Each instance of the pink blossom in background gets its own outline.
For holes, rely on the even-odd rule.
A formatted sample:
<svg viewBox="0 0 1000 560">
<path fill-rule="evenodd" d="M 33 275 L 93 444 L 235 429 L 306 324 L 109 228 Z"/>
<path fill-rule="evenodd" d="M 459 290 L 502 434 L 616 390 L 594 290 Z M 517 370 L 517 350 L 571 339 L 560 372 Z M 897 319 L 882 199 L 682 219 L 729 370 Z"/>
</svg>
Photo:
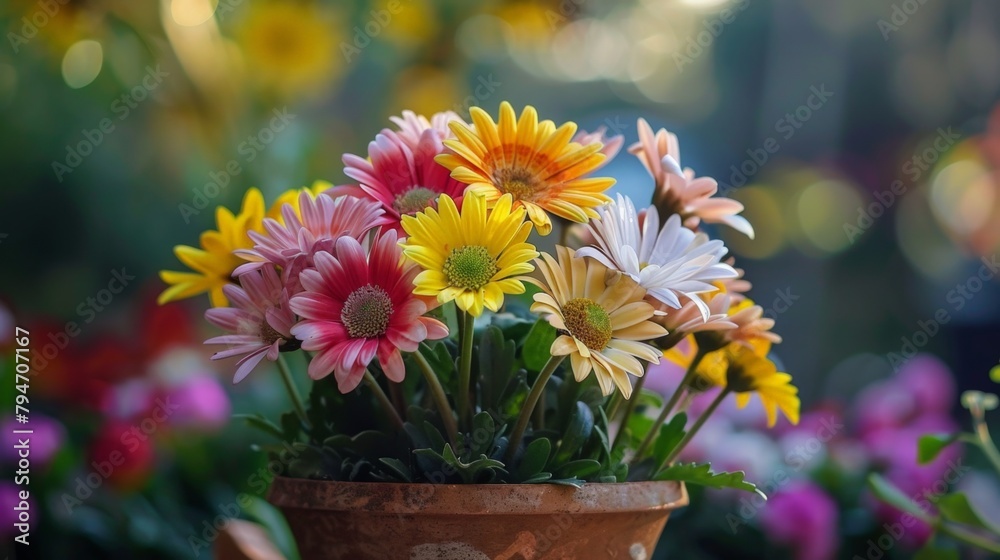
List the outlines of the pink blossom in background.
<svg viewBox="0 0 1000 560">
<path fill-rule="evenodd" d="M 772 495 L 762 510 L 760 519 L 763 530 L 773 542 L 784 544 L 793 550 L 795 560 L 829 560 L 835 557 L 838 547 L 838 509 L 834 500 L 819 487 L 809 481 L 792 481 L 785 487 Z"/>
<path fill-rule="evenodd" d="M 66 436 L 64 427 L 56 420 L 40 413 L 32 411 L 30 417 L 29 423 L 23 424 L 16 422 L 15 417 L 8 417 L 0 423 L 1 438 L 3 442 L 3 447 L 0 451 L 0 458 L 6 462 L 15 463 L 18 459 L 18 450 L 13 447 L 25 438 L 29 438 L 30 459 L 32 467 L 41 467 L 46 466 L 65 442 Z M 33 434 L 14 434 L 13 430 L 32 430 Z"/>
<path fill-rule="evenodd" d="M 957 400 L 955 384 L 951 372 L 943 362 L 934 356 L 926 354 L 921 354 L 911 359 L 901 368 L 896 376 L 896 380 L 900 387 L 912 396 L 918 414 L 937 413 L 947 414 L 954 407 Z"/>
<path fill-rule="evenodd" d="M 223 428 L 230 419 L 231 407 L 229 396 L 214 375 L 196 374 L 178 384 L 161 390 L 162 397 L 178 408 L 170 416 L 169 425 L 173 428 L 203 432 L 212 432 Z"/>
<path fill-rule="evenodd" d="M 18 512 L 13 509 L 19 506 L 21 501 L 19 493 L 21 488 L 9 481 L 4 480 L 0 482 L 0 535 L 5 538 L 13 536 L 19 532 L 13 525 L 18 522 Z M 35 501 L 29 496 L 27 502 L 31 518 L 28 523 L 33 530 L 37 522 L 37 509 Z"/>
</svg>

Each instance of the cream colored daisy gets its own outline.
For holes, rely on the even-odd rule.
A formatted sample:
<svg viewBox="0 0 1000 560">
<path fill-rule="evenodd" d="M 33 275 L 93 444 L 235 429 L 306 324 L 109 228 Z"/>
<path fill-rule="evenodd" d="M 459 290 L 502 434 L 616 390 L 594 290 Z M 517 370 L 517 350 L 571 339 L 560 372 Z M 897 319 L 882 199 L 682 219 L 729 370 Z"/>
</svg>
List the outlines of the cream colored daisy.
<svg viewBox="0 0 1000 560">
<path fill-rule="evenodd" d="M 574 258 L 569 248 L 556 246 L 558 261 L 545 253 L 535 263 L 545 281 L 537 284 L 545 291 L 535 295 L 531 311 L 545 317 L 560 333 L 550 349 L 552 356 L 569 356 L 575 379 L 582 382 L 593 371 L 604 395 L 610 395 L 617 388 L 626 399 L 630 397 L 633 388 L 627 373 L 641 378 L 645 370 L 637 358 L 658 364 L 660 352 L 645 342 L 668 334 L 663 327 L 650 321 L 655 308 L 644 300 L 645 290 L 626 275 L 613 271 L 594 259 Z"/>
</svg>

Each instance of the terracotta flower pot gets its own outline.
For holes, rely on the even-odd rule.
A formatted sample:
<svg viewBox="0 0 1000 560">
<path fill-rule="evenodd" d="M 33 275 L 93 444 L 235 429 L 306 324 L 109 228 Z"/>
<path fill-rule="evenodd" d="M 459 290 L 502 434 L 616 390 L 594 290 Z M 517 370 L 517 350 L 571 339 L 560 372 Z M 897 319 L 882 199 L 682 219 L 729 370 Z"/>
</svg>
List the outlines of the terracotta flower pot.
<svg viewBox="0 0 1000 560">
<path fill-rule="evenodd" d="M 556 485 L 447 485 L 331 482 L 278 477 L 270 488 L 269 501 L 283 511 L 294 535 L 303 559 L 358 560 L 577 560 L 618 558 L 636 560 L 648 560 L 671 512 L 689 503 L 685 487 L 677 482 L 644 482 L 617 484 L 588 484 L 579 489 Z"/>
</svg>

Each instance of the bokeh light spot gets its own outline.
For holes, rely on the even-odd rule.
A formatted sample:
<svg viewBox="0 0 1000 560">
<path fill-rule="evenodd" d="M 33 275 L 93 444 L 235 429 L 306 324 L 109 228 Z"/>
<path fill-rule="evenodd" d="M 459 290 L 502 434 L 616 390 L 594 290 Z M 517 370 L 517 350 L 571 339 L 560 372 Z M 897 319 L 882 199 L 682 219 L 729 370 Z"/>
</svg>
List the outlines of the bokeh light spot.
<svg viewBox="0 0 1000 560">
<path fill-rule="evenodd" d="M 62 75 L 66 84 L 73 89 L 78 89 L 86 86 L 92 82 L 99 74 L 103 65 L 103 50 L 101 44 L 93 40 L 83 40 L 73 44 L 66 52 L 62 61 Z"/>
</svg>

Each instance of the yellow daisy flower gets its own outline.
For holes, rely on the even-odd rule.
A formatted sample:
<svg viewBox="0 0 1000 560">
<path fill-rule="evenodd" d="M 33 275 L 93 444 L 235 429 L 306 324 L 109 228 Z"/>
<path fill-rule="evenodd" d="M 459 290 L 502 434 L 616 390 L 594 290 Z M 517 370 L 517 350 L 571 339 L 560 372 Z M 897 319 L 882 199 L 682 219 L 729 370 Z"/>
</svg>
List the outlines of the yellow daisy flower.
<svg viewBox="0 0 1000 560">
<path fill-rule="evenodd" d="M 480 316 L 485 308 L 498 312 L 506 294 L 521 294 L 526 289 L 518 276 L 530 273 L 534 268 L 530 262 L 538 253 L 533 245 L 526 243 L 532 224 L 524 221 L 524 208 L 512 209 L 512 196 L 499 197 L 492 211 L 487 211 L 486 201 L 482 196 L 466 194 L 460 213 L 450 196 L 442 194 L 437 209 L 429 208 L 414 215 L 403 215 L 401 225 L 408 235 L 403 245 L 403 254 L 424 269 L 414 280 L 414 294 L 436 297 L 441 304 L 454 299 L 459 308 L 475 316 Z"/>
<path fill-rule="evenodd" d="M 227 209 L 221 206 L 216 209 L 217 230 L 205 231 L 200 237 L 200 248 L 181 245 L 175 247 L 174 252 L 180 261 L 194 272 L 160 271 L 160 278 L 170 286 L 157 298 L 160 304 L 191 297 L 209 291 L 212 307 L 224 307 L 229 305 L 222 288 L 231 282 L 231 276 L 234 270 L 245 261 L 232 253 L 237 249 L 250 249 L 254 245 L 247 231 L 263 231 L 264 201 L 261 192 L 253 187 L 245 194 L 240 212 L 235 216 Z"/>
<path fill-rule="evenodd" d="M 799 401 L 796 387 L 790 383 L 792 377 L 786 373 L 779 373 L 773 362 L 767 358 L 772 344 L 768 339 L 759 338 L 730 343 L 718 350 L 707 353 L 695 368 L 695 379 L 689 384 L 689 388 L 696 391 L 703 391 L 713 387 L 725 387 L 728 391 L 736 393 L 737 407 L 745 407 L 753 393 L 758 393 L 767 412 L 768 426 L 772 427 L 776 421 L 776 413 L 779 408 L 794 425 L 799 421 Z M 678 345 L 664 353 L 666 359 L 685 368 L 689 367 L 699 348 L 693 336 L 688 336 L 686 345 Z"/>
<path fill-rule="evenodd" d="M 761 400 L 767 415 L 768 427 L 774 427 L 778 409 L 794 424 L 799 422 L 800 401 L 797 395 L 797 388 L 791 384 L 791 375 L 777 371 L 775 364 L 770 360 L 757 354 L 753 349 L 744 344 L 734 343 L 719 352 L 726 352 L 729 365 L 726 377 L 727 390 L 736 393 L 736 403 L 739 408 L 745 407 L 753 394 L 757 394 Z"/>
<path fill-rule="evenodd" d="M 659 363 L 659 351 L 644 342 L 667 334 L 665 328 L 650 321 L 655 308 L 643 300 L 646 291 L 625 275 L 611 271 L 602 264 L 592 259 L 574 258 L 567 247 L 556 246 L 558 262 L 546 253 L 536 263 L 544 279 L 539 285 L 544 291 L 535 295 L 531 311 L 545 316 L 550 324 L 561 333 L 553 343 L 550 351 L 553 356 L 569 355 L 575 379 L 582 382 L 593 370 L 604 395 L 610 395 L 617 387 L 625 398 L 630 398 L 632 387 L 628 373 L 640 378 L 645 370 L 636 357 L 654 363 Z"/>
<path fill-rule="evenodd" d="M 344 38 L 335 17 L 313 2 L 281 2 L 272 0 L 252 3 L 247 17 L 237 35 L 239 44 L 244 52 L 250 77 L 267 89 L 284 96 L 293 96 L 319 91 L 344 70 L 337 46 Z"/>
<path fill-rule="evenodd" d="M 292 205 L 297 215 L 301 215 L 299 204 L 299 194 L 303 191 L 307 191 L 314 200 L 318 195 L 333 187 L 333 185 L 326 181 L 318 180 L 313 183 L 311 187 L 303 187 L 295 189 L 290 189 L 281 194 L 274 202 L 267 211 L 265 217 L 275 219 L 280 223 L 284 223 L 281 212 L 281 208 L 287 203 Z"/>
<path fill-rule="evenodd" d="M 606 156 L 600 152 L 603 144 L 595 142 L 583 146 L 571 141 L 577 129 L 575 123 L 569 122 L 557 128 L 551 120 L 539 121 L 536 109 L 526 106 L 518 120 L 511 105 L 505 101 L 500 105 L 499 125 L 484 111 L 476 106 L 470 110 L 473 126 L 457 122 L 450 124 L 457 139 L 443 141 L 454 152 L 437 156 L 436 160 L 450 170 L 453 178 L 469 185 L 468 192 L 484 195 L 490 207 L 503 195 L 511 194 L 515 207 L 523 207 L 541 235 L 549 235 L 553 226 L 547 212 L 571 221 L 582 223 L 599 217 L 594 208 L 612 200 L 603 192 L 616 182 L 611 178 L 592 178 L 584 176 L 600 167 Z"/>
<path fill-rule="evenodd" d="M 715 386 L 724 386 L 726 382 L 726 376 L 730 363 L 729 359 L 732 354 L 720 351 L 710 351 L 701 359 L 695 369 L 696 381 L 691 383 L 691 388 L 698 391 L 702 391 Z M 664 357 L 669 361 L 687 370 L 698 352 L 699 346 L 695 335 L 686 336 L 685 343 L 675 345 L 675 346 L 663 352 Z M 729 344 L 746 345 L 757 355 L 766 358 L 770 351 L 772 344 L 769 340 L 762 338 L 752 338 L 741 342 L 735 342 Z"/>
</svg>

